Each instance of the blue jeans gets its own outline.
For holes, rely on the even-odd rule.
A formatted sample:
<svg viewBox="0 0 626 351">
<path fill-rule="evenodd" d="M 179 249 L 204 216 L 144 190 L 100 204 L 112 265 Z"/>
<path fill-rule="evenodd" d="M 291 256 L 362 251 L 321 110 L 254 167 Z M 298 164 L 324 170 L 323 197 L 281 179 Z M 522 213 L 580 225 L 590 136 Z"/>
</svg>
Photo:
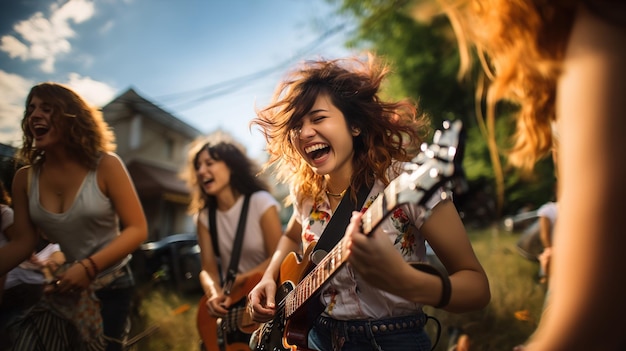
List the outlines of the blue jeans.
<svg viewBox="0 0 626 351">
<path fill-rule="evenodd" d="M 349 321 L 341 321 L 322 316 L 318 317 L 308 335 L 309 348 L 321 351 L 358 351 L 365 350 L 388 351 L 430 351 L 432 345 L 429 337 L 423 328 L 427 319 L 426 315 L 421 314 L 414 316 L 395 317 L 387 319 L 364 321 L 353 320 Z"/>
<path fill-rule="evenodd" d="M 127 319 L 130 315 L 132 304 L 132 298 L 134 291 L 134 278 L 128 265 L 122 269 L 126 270 L 126 274 L 118 278 L 109 285 L 96 291 L 95 294 L 99 298 L 101 305 L 101 313 L 103 321 L 103 330 L 105 335 L 118 341 L 109 341 L 107 347 L 106 351 L 121 351 L 123 348 L 119 341 L 122 341 L 126 333 Z"/>
</svg>

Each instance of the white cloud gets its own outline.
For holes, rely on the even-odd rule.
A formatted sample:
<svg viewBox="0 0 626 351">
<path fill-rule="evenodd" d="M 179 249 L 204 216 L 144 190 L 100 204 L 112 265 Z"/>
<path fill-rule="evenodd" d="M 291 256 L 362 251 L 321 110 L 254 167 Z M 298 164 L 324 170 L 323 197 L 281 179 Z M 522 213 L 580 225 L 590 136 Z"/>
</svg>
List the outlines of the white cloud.
<svg viewBox="0 0 626 351">
<path fill-rule="evenodd" d="M 95 10 L 95 4 L 90 0 L 70 0 L 72 1 L 67 1 L 57 10 L 52 12 L 51 19 L 52 23 L 58 23 L 60 28 L 66 25 L 69 20 L 72 20 L 76 23 L 81 23 L 93 17 Z M 54 5 L 53 10 L 57 7 Z"/>
<path fill-rule="evenodd" d="M 21 128 L 21 120 L 23 116 L 25 100 L 32 86 L 36 83 L 17 75 L 0 70 L 0 89 L 3 93 L 0 96 L 0 143 L 8 144 L 14 146 L 20 146 L 22 133 Z M 112 100 L 115 96 L 116 90 L 105 83 L 94 80 L 89 77 L 83 77 L 76 73 L 70 73 L 66 82 L 58 82 L 71 88 L 84 98 L 88 103 L 96 107 L 101 107 Z"/>
<path fill-rule="evenodd" d="M 8 53 L 11 58 L 15 58 L 18 57 L 25 61 L 28 57 L 28 47 L 14 37 L 9 35 L 4 35 L 0 40 L 0 50 Z"/>
<path fill-rule="evenodd" d="M 24 60 L 37 60 L 42 61 L 40 68 L 45 72 L 49 73 L 54 72 L 54 66 L 58 55 L 69 53 L 71 49 L 71 45 L 68 39 L 73 38 L 77 33 L 71 28 L 70 23 L 78 24 L 86 21 L 93 17 L 95 10 L 95 3 L 90 0 L 74 0 L 65 2 L 61 7 L 57 3 L 51 7 L 50 17 L 46 18 L 43 13 L 37 12 L 28 19 L 17 23 L 13 28 L 22 40 L 17 37 L 8 35 L 2 37 L 0 44 L 0 50 L 4 51 L 12 58 L 18 57 Z"/>
<path fill-rule="evenodd" d="M 0 96 L 0 142 L 14 146 L 19 146 L 21 143 L 21 120 L 23 116 L 25 99 L 34 83 L 18 75 L 5 72 L 6 71 L 0 70 L 0 90 L 3 92 Z"/>
<path fill-rule="evenodd" d="M 72 88 L 79 94 L 89 103 L 100 108 L 112 100 L 115 96 L 116 90 L 112 87 L 102 82 L 94 80 L 89 77 L 83 77 L 76 73 L 70 73 L 68 77 L 70 79 L 65 84 Z"/>
</svg>

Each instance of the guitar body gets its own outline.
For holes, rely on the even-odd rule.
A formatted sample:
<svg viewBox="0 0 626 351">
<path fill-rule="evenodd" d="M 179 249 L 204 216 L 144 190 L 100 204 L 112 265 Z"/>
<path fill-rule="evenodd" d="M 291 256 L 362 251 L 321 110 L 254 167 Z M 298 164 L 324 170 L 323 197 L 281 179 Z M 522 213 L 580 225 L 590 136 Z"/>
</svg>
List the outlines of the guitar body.
<svg viewBox="0 0 626 351">
<path fill-rule="evenodd" d="M 230 295 L 233 303 L 229 310 L 228 314 L 223 318 L 215 318 L 209 315 L 206 304 L 208 299 L 204 294 L 198 304 L 197 319 L 196 318 L 198 332 L 201 338 L 206 351 L 250 351 L 249 342 L 250 334 L 259 327 L 258 323 L 252 321 L 251 316 L 246 312 L 247 300 L 247 295 L 261 279 L 262 273 L 256 273 L 248 278 L 241 287 L 233 290 Z"/>
<path fill-rule="evenodd" d="M 324 307 L 316 297 L 308 300 L 306 304 L 301 305 L 296 312 L 288 320 L 282 311 L 277 311 L 276 315 L 273 320 L 262 325 L 251 340 L 252 349 L 260 351 L 266 350 L 303 351 L 308 350 L 308 333 L 316 317 L 323 312 Z M 278 286 L 275 300 L 278 306 L 302 279 L 314 266 L 310 260 L 311 254 L 314 250 L 315 243 L 311 243 L 301 260 L 296 253 L 292 252 L 286 256 L 281 265 Z"/>
</svg>

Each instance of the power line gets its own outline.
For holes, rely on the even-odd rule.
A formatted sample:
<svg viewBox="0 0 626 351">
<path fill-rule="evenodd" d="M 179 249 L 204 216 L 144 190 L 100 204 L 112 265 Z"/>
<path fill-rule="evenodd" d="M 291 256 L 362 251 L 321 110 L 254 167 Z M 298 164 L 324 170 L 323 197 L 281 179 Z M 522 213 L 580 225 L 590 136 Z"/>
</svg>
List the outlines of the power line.
<svg viewBox="0 0 626 351">
<path fill-rule="evenodd" d="M 283 71 L 285 66 L 289 66 L 312 52 L 323 44 L 327 40 L 344 30 L 346 26 L 345 24 L 340 24 L 323 33 L 317 38 L 301 49 L 293 56 L 273 66 L 258 71 L 253 73 L 209 85 L 203 87 L 182 92 L 174 93 L 160 96 L 155 99 L 165 104 L 169 101 L 168 106 L 179 111 L 191 108 L 210 100 L 219 97 L 232 93 L 247 86 L 250 82 L 259 80 L 273 73 Z"/>
</svg>

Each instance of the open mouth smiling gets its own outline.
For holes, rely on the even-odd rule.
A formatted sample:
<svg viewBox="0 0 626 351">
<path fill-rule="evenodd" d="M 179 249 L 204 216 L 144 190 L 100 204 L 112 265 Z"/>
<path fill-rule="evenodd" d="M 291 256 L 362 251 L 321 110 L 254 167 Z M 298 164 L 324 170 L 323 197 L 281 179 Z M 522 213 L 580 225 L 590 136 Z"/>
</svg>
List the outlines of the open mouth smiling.
<svg viewBox="0 0 626 351">
<path fill-rule="evenodd" d="M 38 123 L 34 123 L 31 125 L 31 129 L 33 133 L 36 137 L 40 137 L 46 134 L 50 129 L 48 125 Z"/>
<path fill-rule="evenodd" d="M 318 159 L 327 154 L 330 152 L 330 146 L 327 144 L 322 143 L 318 143 L 318 144 L 311 145 L 304 148 L 305 153 L 313 160 Z"/>
</svg>

